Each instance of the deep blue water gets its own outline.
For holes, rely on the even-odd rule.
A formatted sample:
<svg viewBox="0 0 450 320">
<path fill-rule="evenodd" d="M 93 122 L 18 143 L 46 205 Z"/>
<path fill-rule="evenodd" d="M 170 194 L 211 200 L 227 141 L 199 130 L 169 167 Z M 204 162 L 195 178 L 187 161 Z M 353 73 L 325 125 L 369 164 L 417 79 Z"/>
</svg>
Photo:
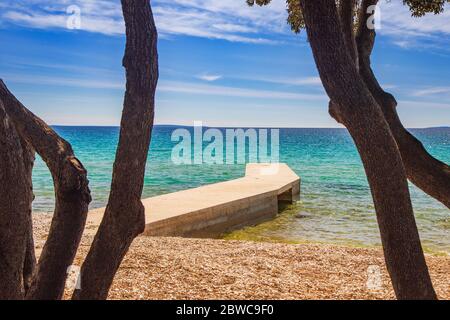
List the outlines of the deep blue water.
<svg viewBox="0 0 450 320">
<path fill-rule="evenodd" d="M 280 161 L 288 164 L 302 179 L 301 194 L 301 201 L 293 210 L 309 213 L 307 218 L 299 219 L 292 215 L 267 228 L 258 231 L 270 238 L 291 241 L 315 241 L 351 243 L 366 245 L 376 245 L 380 242 L 369 188 L 359 156 L 347 131 L 343 129 L 280 129 Z M 176 143 L 171 141 L 171 134 L 176 127 L 168 126 L 155 126 L 147 166 L 143 198 L 239 177 L 244 174 L 244 164 L 225 165 L 175 165 L 171 160 L 172 149 Z M 77 157 L 81 160 L 88 171 L 93 200 L 91 208 L 104 206 L 107 200 L 119 130 L 115 127 L 64 127 L 56 126 L 56 131 L 72 144 Z M 448 209 L 413 186 L 411 186 L 412 199 L 419 228 L 424 246 L 433 250 L 450 252 L 450 213 Z M 429 152 L 442 161 L 450 164 L 450 128 L 411 129 L 423 143 Z M 53 207 L 53 187 L 49 172 L 41 160 L 37 159 L 33 177 L 36 197 L 34 204 L 35 211 L 51 211 Z"/>
</svg>

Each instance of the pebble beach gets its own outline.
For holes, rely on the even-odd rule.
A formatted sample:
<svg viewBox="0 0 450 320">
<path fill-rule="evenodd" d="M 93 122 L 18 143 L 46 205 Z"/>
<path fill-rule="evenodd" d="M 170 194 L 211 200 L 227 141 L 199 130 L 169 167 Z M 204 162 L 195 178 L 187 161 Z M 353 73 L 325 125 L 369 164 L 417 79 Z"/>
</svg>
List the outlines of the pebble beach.
<svg viewBox="0 0 450 320">
<path fill-rule="evenodd" d="M 161 237 L 137 237 L 133 243 L 123 262 L 114 280 L 108 299 L 245 299 L 390 299 L 395 298 L 385 266 L 382 250 L 378 248 L 363 248 L 323 244 L 292 244 L 212 239 L 196 239 Z M 440 299 L 450 299 L 450 256 L 427 255 L 426 257 L 435 289 Z M 39 213 L 33 215 L 36 249 L 38 256 L 45 242 L 52 215 Z M 74 265 L 81 265 L 93 238 L 95 227 L 87 225 Z M 67 288 L 65 298 L 70 298 L 70 290 Z"/>
</svg>

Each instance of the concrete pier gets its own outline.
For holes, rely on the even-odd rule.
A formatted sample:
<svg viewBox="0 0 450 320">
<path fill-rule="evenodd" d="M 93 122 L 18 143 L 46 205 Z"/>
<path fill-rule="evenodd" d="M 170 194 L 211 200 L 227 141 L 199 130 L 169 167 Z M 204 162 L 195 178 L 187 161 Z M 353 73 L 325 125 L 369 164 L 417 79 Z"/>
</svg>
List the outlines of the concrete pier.
<svg viewBox="0 0 450 320">
<path fill-rule="evenodd" d="M 158 196 L 142 200 L 145 208 L 146 226 L 143 235 L 150 236 L 212 237 L 217 237 L 226 232 L 234 230 L 245 226 L 252 225 L 271 219 L 278 213 L 280 203 L 285 202 L 291 203 L 300 197 L 300 178 L 285 164 L 247 164 L 244 177 L 237 179 Z M 98 225 L 104 212 L 104 208 L 91 211 L 87 219 L 90 224 Z"/>
</svg>

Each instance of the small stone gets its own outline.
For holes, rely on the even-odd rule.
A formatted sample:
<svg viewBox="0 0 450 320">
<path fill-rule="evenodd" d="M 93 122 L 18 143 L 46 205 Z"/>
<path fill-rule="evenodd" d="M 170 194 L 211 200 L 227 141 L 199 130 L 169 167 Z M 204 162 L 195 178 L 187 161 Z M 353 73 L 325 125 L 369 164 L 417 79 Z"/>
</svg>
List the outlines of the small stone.
<svg viewBox="0 0 450 320">
<path fill-rule="evenodd" d="M 302 211 L 295 215 L 295 218 L 300 219 L 312 217 L 312 214 L 308 213 L 309 212 L 304 212 Z"/>
</svg>

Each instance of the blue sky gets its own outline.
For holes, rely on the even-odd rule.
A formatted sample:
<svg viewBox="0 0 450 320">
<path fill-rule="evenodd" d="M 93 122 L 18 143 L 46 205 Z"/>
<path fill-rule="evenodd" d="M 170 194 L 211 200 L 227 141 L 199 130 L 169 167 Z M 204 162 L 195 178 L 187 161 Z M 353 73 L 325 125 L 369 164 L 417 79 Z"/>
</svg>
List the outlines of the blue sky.
<svg viewBox="0 0 450 320">
<path fill-rule="evenodd" d="M 269 7 L 247 7 L 244 0 L 153 0 L 152 4 L 159 33 L 160 79 L 157 92 L 156 123 L 192 125 L 195 120 L 210 126 L 327 127 L 339 126 L 327 113 L 328 99 L 319 80 L 309 46 L 303 35 L 294 35 L 287 26 L 284 0 L 274 0 Z M 118 125 L 123 101 L 124 73 L 121 63 L 125 43 L 124 30 L 119 1 L 85 0 L 3 0 L 0 4 L 0 76 L 20 100 L 31 110 L 50 124 L 71 125 Z M 398 0 L 380 5 L 381 23 L 373 59 L 373 67 L 383 86 L 395 95 L 399 103 L 398 110 L 405 125 L 409 127 L 450 126 L 450 10 L 439 16 L 432 15 L 415 20 Z M 81 9 L 81 30 L 67 29 L 67 7 L 75 5 Z"/>
</svg>

